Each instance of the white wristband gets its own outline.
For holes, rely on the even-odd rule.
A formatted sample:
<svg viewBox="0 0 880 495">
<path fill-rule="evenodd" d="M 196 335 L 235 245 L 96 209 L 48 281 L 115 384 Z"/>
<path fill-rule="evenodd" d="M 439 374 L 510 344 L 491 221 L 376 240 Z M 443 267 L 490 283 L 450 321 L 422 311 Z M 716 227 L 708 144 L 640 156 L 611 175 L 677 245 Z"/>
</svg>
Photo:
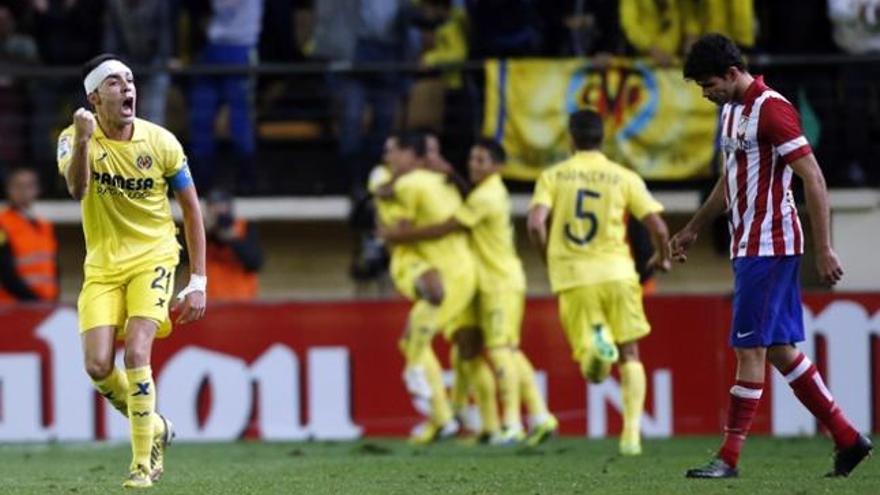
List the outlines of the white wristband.
<svg viewBox="0 0 880 495">
<path fill-rule="evenodd" d="M 195 274 L 191 274 L 190 280 L 188 284 L 177 296 L 178 299 L 183 299 L 189 294 L 193 292 L 201 292 L 205 293 L 207 285 L 207 276 Z"/>
</svg>

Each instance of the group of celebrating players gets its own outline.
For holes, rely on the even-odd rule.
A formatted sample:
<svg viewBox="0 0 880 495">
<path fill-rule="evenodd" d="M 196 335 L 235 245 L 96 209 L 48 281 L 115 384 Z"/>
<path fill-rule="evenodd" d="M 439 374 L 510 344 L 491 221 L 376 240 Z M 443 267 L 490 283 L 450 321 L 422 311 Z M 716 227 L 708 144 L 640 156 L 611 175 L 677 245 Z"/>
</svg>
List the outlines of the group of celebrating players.
<svg viewBox="0 0 880 495">
<path fill-rule="evenodd" d="M 568 116 L 573 156 L 541 173 L 528 211 L 528 234 L 547 264 L 551 285 L 559 300 L 560 318 L 574 358 L 586 380 L 602 382 L 615 364 L 620 372 L 624 422 L 620 442 L 621 455 L 641 454 L 640 423 L 647 385 L 637 343 L 650 332 L 637 275 L 625 238 L 627 214 L 646 225 L 656 252 L 648 265 L 665 272 L 673 259 L 683 262 L 701 227 L 725 211 L 730 217 L 735 280 L 731 342 L 738 360 L 736 383 L 731 389 L 723 446 L 708 464 L 686 471 L 689 478 L 726 478 L 738 475 L 737 462 L 763 390 L 765 363 L 768 359 L 786 378 L 798 398 L 832 435 L 837 451 L 831 476 L 847 476 L 872 450 L 871 440 L 853 427 L 831 396 L 815 366 L 794 345 L 804 339 L 797 273 L 804 242 L 789 185 L 793 173 L 803 179 L 820 277 L 831 286 L 844 274 L 830 243 L 825 182 L 791 104 L 748 72 L 735 43 L 721 35 L 707 35 L 692 46 L 683 74 L 701 86 L 705 97 L 722 106 L 720 131 L 725 171 L 711 195 L 683 230 L 670 239 L 658 204 L 638 175 L 602 155 L 603 123 L 599 114 L 586 108 Z M 404 385 L 411 395 L 429 404 L 429 419 L 411 435 L 413 444 L 427 444 L 458 434 L 462 412 L 472 396 L 480 411 L 479 441 L 496 445 L 539 444 L 559 428 L 537 388 L 532 366 L 519 347 L 527 281 L 515 248 L 509 195 L 498 173 L 505 161 L 504 150 L 494 141 L 480 138 L 469 152 L 469 182 L 455 175 L 440 154 L 438 140 L 430 135 L 402 132 L 387 138 L 384 163 L 370 175 L 381 235 L 391 247 L 391 279 L 412 304 L 399 346 L 405 358 Z M 97 390 L 131 422 L 132 463 L 124 487 L 148 488 L 164 474 L 164 452 L 173 435 L 173 425 L 157 412 L 150 358 L 153 339 L 171 333 L 169 309 L 179 250 L 167 192 L 173 190 L 182 208 L 191 282 L 176 296 L 181 308 L 176 323 L 201 319 L 206 308 L 205 236 L 198 199 L 181 145 L 168 130 L 135 117 L 136 91 L 132 71 L 116 57 L 104 54 L 87 63 L 83 71 L 84 90 L 94 111 L 78 109 L 58 140 L 58 166 L 72 196 L 81 202 L 87 254 L 78 308 L 85 367 Z M 449 340 L 455 379 L 448 394 L 431 341 L 440 333 Z M 115 366 L 115 339 L 124 339 L 124 371 Z M 530 430 L 523 428 L 522 405 L 530 415 Z"/>
<path fill-rule="evenodd" d="M 398 290 L 413 302 L 400 347 L 405 357 L 404 382 L 409 393 L 431 405 L 429 420 L 413 432 L 412 443 L 425 444 L 457 434 L 468 399 L 472 394 L 481 415 L 477 441 L 497 445 L 541 443 L 559 427 L 536 387 L 532 365 L 519 348 L 526 285 L 523 267 L 515 248 L 510 198 L 499 174 L 506 157 L 502 148 L 492 139 L 480 139 L 471 147 L 468 164 L 469 181 L 457 176 L 441 155 L 437 139 L 430 134 L 398 133 L 386 139 L 384 164 L 372 171 L 369 187 L 375 198 L 380 235 L 391 245 L 390 274 Z M 530 211 L 529 231 L 541 252 L 547 254 L 553 291 L 560 294 L 561 315 L 574 356 L 586 378 L 596 383 L 605 380 L 613 364 L 619 364 L 623 397 L 624 427 L 620 445 L 621 454 L 641 454 L 639 422 L 645 399 L 645 372 L 638 358 L 637 342 L 650 331 L 642 306 L 641 288 L 625 238 L 627 210 L 647 225 L 657 252 L 648 265 L 665 270 L 670 266 L 667 229 L 659 214 L 663 207 L 653 199 L 638 175 L 606 159 L 600 151 L 604 126 L 598 113 L 583 109 L 570 116 L 570 134 L 578 152 L 573 159 L 540 177 Z M 450 340 L 454 381 L 448 398 L 431 341 L 439 333 Z M 524 405 L 530 416 L 528 435 L 524 429 L 520 411 Z M 557 213 L 547 233 L 547 220 L 555 204 Z M 501 403 L 500 422 L 496 404 Z"/>
<path fill-rule="evenodd" d="M 400 347 L 407 361 L 403 375 L 408 392 L 430 405 L 430 418 L 416 432 L 411 440 L 420 445 L 456 434 L 471 391 L 479 408 L 481 429 L 478 438 L 486 443 L 513 443 L 525 440 L 520 411 L 524 403 L 532 418 L 531 442 L 538 443 L 559 427 L 536 387 L 533 368 L 518 346 L 525 299 L 525 274 L 516 252 L 510 216 L 510 199 L 498 172 L 504 161 L 503 150 L 492 140 L 479 140 L 469 154 L 469 172 L 473 185 L 457 176 L 441 156 L 436 136 L 417 133 L 398 133 L 386 139 L 385 164 L 372 171 L 369 187 L 374 194 L 381 235 L 391 246 L 390 274 L 398 290 L 413 302 Z M 455 378 L 448 398 L 431 341 L 440 332 L 452 343 L 451 360 Z M 496 388 L 501 402 L 501 422 L 496 401 Z"/>
</svg>

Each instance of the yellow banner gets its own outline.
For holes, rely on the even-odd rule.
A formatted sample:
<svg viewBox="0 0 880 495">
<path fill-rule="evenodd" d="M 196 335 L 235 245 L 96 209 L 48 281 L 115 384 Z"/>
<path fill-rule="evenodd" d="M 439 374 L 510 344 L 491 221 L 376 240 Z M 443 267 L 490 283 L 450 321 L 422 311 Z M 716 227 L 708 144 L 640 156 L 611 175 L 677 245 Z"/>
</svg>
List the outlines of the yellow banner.
<svg viewBox="0 0 880 495">
<path fill-rule="evenodd" d="M 603 151 L 612 159 L 635 170 L 648 180 L 675 180 L 707 177 L 714 153 L 718 110 L 715 105 L 702 98 L 699 86 L 683 80 L 680 68 L 657 69 L 633 60 L 615 60 L 609 67 L 598 67 L 583 59 L 546 60 L 542 59 L 519 60 L 491 60 L 486 63 L 486 93 L 482 135 L 494 138 L 503 144 L 508 155 L 508 164 L 504 173 L 506 177 L 521 180 L 535 180 L 542 169 L 568 157 L 571 151 L 567 134 L 567 116 L 578 109 L 589 107 L 599 110 L 605 120 L 605 142 Z"/>
</svg>

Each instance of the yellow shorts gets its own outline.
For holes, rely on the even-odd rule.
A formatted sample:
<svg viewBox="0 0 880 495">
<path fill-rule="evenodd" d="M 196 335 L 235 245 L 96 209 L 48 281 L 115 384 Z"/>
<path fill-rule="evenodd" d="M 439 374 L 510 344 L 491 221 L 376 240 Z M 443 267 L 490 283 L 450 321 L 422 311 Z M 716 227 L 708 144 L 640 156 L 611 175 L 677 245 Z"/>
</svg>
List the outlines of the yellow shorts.
<svg viewBox="0 0 880 495">
<path fill-rule="evenodd" d="M 478 310 L 476 296 L 477 282 L 475 272 L 468 270 L 455 273 L 445 273 L 441 271 L 441 277 L 444 289 L 444 299 L 439 309 L 437 318 L 438 326 L 447 340 L 451 340 L 454 334 L 458 329 L 466 327 L 474 327 L 478 325 Z"/>
<path fill-rule="evenodd" d="M 441 278 L 444 288 L 444 299 L 440 306 L 436 307 L 421 298 L 415 301 L 409 313 L 407 329 L 403 339 L 400 343 L 403 352 L 409 362 L 416 360 L 423 350 L 429 348 L 434 337 L 441 331 L 447 340 L 451 340 L 457 330 L 466 327 L 475 327 L 477 323 L 477 309 L 475 301 L 476 282 L 473 272 L 467 272 L 455 274 L 445 274 L 441 271 Z"/>
<path fill-rule="evenodd" d="M 641 288 L 637 280 L 616 280 L 607 282 L 572 288 L 559 293 L 559 309 L 561 321 L 572 349 L 573 356 L 578 362 L 585 352 L 588 332 L 598 324 L 607 328 L 616 343 L 627 343 L 642 338 L 650 333 L 650 327 L 643 309 Z"/>
<path fill-rule="evenodd" d="M 415 252 L 411 250 L 404 250 L 397 248 L 393 251 L 389 268 L 389 273 L 396 288 L 403 296 L 412 301 L 416 300 L 418 296 L 416 288 L 418 279 L 427 271 L 432 267 L 420 256 Z"/>
<path fill-rule="evenodd" d="M 518 346 L 520 341 L 521 327 L 524 311 L 525 294 L 521 291 L 478 291 L 479 321 L 484 339 L 484 344 L 488 348 L 507 346 Z"/>
<path fill-rule="evenodd" d="M 78 299 L 79 332 L 83 333 L 93 328 L 103 326 L 111 326 L 117 328 L 117 338 L 123 338 L 127 322 L 130 317 L 140 317 L 152 319 L 160 325 L 156 337 L 161 338 L 168 336 L 171 332 L 171 321 L 169 315 L 169 305 L 173 296 L 174 274 L 178 261 L 175 257 L 162 259 L 155 262 L 144 264 L 118 273 L 110 274 L 89 267 L 85 268 L 85 280 Z"/>
</svg>

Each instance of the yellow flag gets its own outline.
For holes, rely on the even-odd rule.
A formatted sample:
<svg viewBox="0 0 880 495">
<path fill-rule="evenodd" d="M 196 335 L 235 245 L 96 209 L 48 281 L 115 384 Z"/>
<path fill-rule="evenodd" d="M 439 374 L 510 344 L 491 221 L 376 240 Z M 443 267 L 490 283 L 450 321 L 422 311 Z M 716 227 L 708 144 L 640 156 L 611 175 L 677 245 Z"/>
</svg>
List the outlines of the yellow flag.
<svg viewBox="0 0 880 495">
<path fill-rule="evenodd" d="M 718 110 L 715 105 L 703 99 L 698 86 L 684 81 L 679 68 L 657 69 L 639 61 L 617 59 L 609 67 L 598 67 L 582 59 L 525 59 L 521 60 L 491 60 L 486 63 L 486 92 L 483 135 L 494 138 L 504 145 L 508 155 L 508 164 L 504 172 L 506 177 L 523 180 L 535 180 L 542 169 L 568 157 L 571 151 L 567 130 L 567 116 L 578 109 L 590 107 L 600 112 L 605 122 L 605 145 L 603 151 L 612 159 L 632 168 L 648 180 L 675 180 L 700 178 L 709 175 L 711 162 L 714 155 Z"/>
</svg>

